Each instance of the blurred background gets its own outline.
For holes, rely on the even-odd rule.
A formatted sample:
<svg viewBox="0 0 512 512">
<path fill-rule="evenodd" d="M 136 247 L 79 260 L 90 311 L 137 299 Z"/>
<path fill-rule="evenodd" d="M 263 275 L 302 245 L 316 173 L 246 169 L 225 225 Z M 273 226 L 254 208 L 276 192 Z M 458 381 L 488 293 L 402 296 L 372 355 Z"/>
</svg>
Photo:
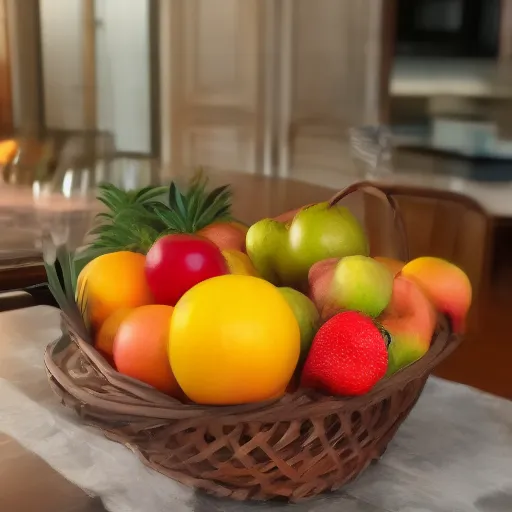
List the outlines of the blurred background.
<svg viewBox="0 0 512 512">
<path fill-rule="evenodd" d="M 432 254 L 450 257 L 470 274 L 477 296 L 465 347 L 439 371 L 443 375 L 512 398 L 512 384 L 506 362 L 512 355 L 506 319 L 512 308 L 512 153 L 512 0 L 0 0 L 0 215 L 2 267 L 12 276 L 13 266 L 22 267 L 26 284 L 27 269 L 39 256 L 13 258 L 15 251 L 33 249 L 42 225 L 78 246 L 96 208 L 92 203 L 96 184 L 105 180 L 127 189 L 189 175 L 200 165 L 210 170 L 215 180 L 234 185 L 237 215 L 249 221 L 329 197 L 337 190 L 364 178 L 402 196 L 412 255 Z M 2 290 L 21 285 L 19 280 L 0 278 Z"/>
<path fill-rule="evenodd" d="M 34 138 L 46 148 L 46 157 L 57 162 L 63 150 L 68 159 L 78 152 L 86 153 L 82 143 L 94 141 L 121 167 L 134 168 L 125 159 L 136 161 L 141 170 L 150 159 L 176 171 L 200 165 L 246 173 L 283 176 L 338 187 L 344 185 L 352 170 L 347 128 L 383 124 L 391 127 L 396 171 L 491 181 L 509 181 L 512 152 L 508 114 L 512 89 L 506 68 L 512 51 L 511 1 L 507 0 L 314 0 L 216 0 L 130 0 L 129 5 L 121 0 L 0 0 L 0 134 L 32 140 L 31 150 L 38 151 Z M 64 148 L 72 137 L 75 142 L 66 154 Z M 24 160 L 42 159 L 40 154 Z"/>
</svg>

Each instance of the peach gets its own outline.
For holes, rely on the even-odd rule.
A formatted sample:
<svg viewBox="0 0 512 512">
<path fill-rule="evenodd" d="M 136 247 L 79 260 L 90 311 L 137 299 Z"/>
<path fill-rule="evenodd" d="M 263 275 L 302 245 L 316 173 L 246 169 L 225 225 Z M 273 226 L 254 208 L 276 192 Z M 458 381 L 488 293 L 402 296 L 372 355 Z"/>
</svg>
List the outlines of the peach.
<svg viewBox="0 0 512 512">
<path fill-rule="evenodd" d="M 229 222 L 216 222 L 205 227 L 198 231 L 197 235 L 202 236 L 210 240 L 222 250 L 234 250 L 242 252 L 245 252 L 245 239 L 248 227 L 241 223 L 236 221 L 231 221 Z"/>
<path fill-rule="evenodd" d="M 309 288 L 309 296 L 315 305 L 320 314 L 322 320 L 326 320 L 337 312 L 335 306 L 329 303 L 330 295 L 330 289 L 332 284 L 337 263 L 339 262 L 339 258 L 330 258 L 316 263 L 310 268 L 308 276 Z"/>
<path fill-rule="evenodd" d="M 120 324 L 115 337 L 113 348 L 113 355 L 116 368 L 120 373 L 141 381 L 163 392 L 179 398 L 181 394 L 179 386 L 171 369 L 168 356 L 169 335 L 171 318 L 174 311 L 174 307 L 163 305 L 147 305 L 133 309 Z"/>
<path fill-rule="evenodd" d="M 379 319 L 382 326 L 387 330 L 391 337 L 391 343 L 388 350 L 389 354 L 388 375 L 392 374 L 422 357 L 429 349 L 431 341 L 436 325 L 437 318 L 436 313 L 431 303 L 419 286 L 404 276 L 399 275 L 394 280 L 391 302 Z"/>
<path fill-rule="evenodd" d="M 459 333 L 464 331 L 467 314 L 471 304 L 472 296 L 471 284 L 467 275 L 457 266 L 445 260 L 434 257 L 420 257 L 406 264 L 402 269 L 401 274 L 417 283 L 422 289 L 438 311 L 448 316 L 451 322 L 454 332 Z"/>
<path fill-rule="evenodd" d="M 389 271 L 395 276 L 400 273 L 405 264 L 405 262 L 393 258 L 383 257 L 378 256 L 373 258 L 378 261 L 388 268 Z"/>
</svg>

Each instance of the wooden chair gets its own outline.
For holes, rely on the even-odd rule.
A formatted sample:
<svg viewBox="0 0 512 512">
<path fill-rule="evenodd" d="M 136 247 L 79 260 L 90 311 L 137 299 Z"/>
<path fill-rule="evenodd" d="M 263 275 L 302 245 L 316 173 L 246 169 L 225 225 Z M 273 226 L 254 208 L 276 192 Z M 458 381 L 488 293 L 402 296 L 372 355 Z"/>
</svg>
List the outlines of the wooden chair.
<svg viewBox="0 0 512 512">
<path fill-rule="evenodd" d="M 0 311 L 7 311 L 37 305 L 46 305 L 57 306 L 46 284 L 46 273 L 43 264 L 41 255 L 35 252 L 21 251 L 11 253 L 8 257 L 0 258 Z"/>
<path fill-rule="evenodd" d="M 512 345 L 506 337 L 508 320 L 502 316 L 498 320 L 502 327 L 497 326 L 493 297 L 496 284 L 492 277 L 495 223 L 493 217 L 475 200 L 457 193 L 428 188 L 397 186 L 378 184 L 380 188 L 397 201 L 403 218 L 408 241 L 409 258 L 428 255 L 444 258 L 458 265 L 468 274 L 473 286 L 473 304 L 469 315 L 465 340 L 461 347 L 437 369 L 436 374 L 447 379 L 468 384 L 493 393 L 512 398 L 512 383 L 509 372 L 509 362 L 512 358 Z M 382 237 L 382 205 L 377 205 L 374 198 L 367 193 L 365 200 L 366 223 L 370 232 Z"/>
</svg>

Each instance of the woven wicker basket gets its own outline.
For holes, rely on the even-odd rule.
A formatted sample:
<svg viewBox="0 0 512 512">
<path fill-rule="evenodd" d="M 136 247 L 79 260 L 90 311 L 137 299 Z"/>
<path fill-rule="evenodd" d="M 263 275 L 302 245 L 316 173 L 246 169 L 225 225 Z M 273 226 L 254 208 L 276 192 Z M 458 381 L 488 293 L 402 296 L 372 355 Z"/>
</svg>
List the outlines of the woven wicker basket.
<svg viewBox="0 0 512 512">
<path fill-rule="evenodd" d="M 63 318 L 64 335 L 61 339 L 49 345 L 45 354 L 45 362 L 51 387 L 65 406 L 74 410 L 85 423 L 101 428 L 106 436 L 125 445 L 136 453 L 145 464 L 171 478 L 214 495 L 238 500 L 282 498 L 294 502 L 315 496 L 325 491 L 337 489 L 360 474 L 370 463 L 381 456 L 392 438 L 417 401 L 432 369 L 458 346 L 460 338 L 452 334 L 448 322 L 442 317 L 429 351 L 422 359 L 378 383 L 370 393 L 359 397 L 331 397 L 302 389 L 273 402 L 227 407 L 209 407 L 182 403 L 140 382 L 120 374 Z M 334 202 L 351 192 L 352 188 L 332 198 Z"/>
</svg>

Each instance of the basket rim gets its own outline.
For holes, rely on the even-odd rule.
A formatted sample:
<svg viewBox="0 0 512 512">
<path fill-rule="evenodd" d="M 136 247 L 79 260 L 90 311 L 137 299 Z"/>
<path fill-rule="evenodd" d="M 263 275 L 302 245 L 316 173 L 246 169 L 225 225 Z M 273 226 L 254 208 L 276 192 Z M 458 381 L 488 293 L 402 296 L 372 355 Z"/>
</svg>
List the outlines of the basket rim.
<svg viewBox="0 0 512 512">
<path fill-rule="evenodd" d="M 274 400 L 262 402 L 238 405 L 216 406 L 184 403 L 159 391 L 144 383 L 121 374 L 115 370 L 99 352 L 88 342 L 84 340 L 67 324 L 67 332 L 46 347 L 44 361 L 48 377 L 52 385 L 64 390 L 82 405 L 132 418 L 159 418 L 163 420 L 189 420 L 194 424 L 198 419 L 202 422 L 209 419 L 234 424 L 244 421 L 273 421 L 277 416 L 282 421 L 290 421 L 308 416 L 324 415 L 331 410 L 335 412 L 342 408 L 348 411 L 366 409 L 391 394 L 406 387 L 411 381 L 428 377 L 434 367 L 454 351 L 461 342 L 461 337 L 453 332 L 446 317 L 440 317 L 437 329 L 428 352 L 420 359 L 378 382 L 370 392 L 360 396 L 328 396 L 316 391 L 303 388 Z M 56 355 L 72 343 L 76 344 L 79 351 L 98 372 L 104 377 L 108 384 L 131 399 L 122 401 L 118 392 L 113 396 L 102 396 L 96 392 L 80 384 L 79 378 L 73 378 L 64 371 L 55 360 Z"/>
</svg>

